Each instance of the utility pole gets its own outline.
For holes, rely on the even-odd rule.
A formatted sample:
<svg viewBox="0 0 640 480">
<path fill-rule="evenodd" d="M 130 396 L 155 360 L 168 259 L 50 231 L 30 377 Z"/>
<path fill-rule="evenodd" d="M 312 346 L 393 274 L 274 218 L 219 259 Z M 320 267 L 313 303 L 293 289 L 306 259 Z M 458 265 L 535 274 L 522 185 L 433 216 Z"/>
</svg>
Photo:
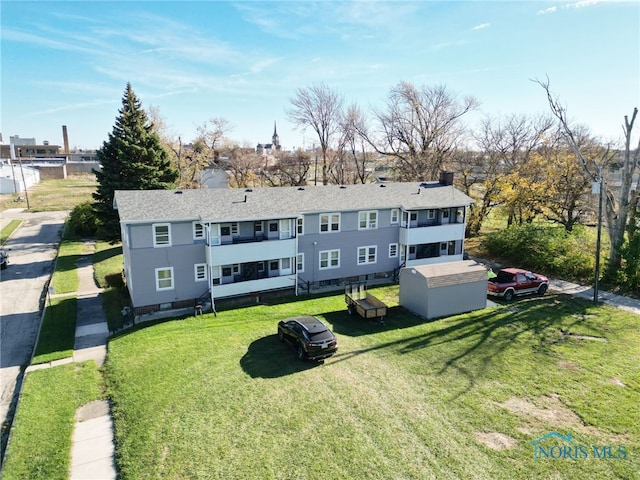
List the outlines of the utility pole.
<svg viewBox="0 0 640 480">
<path fill-rule="evenodd" d="M 601 240 L 602 218 L 602 206 L 604 185 L 604 181 L 601 166 L 598 170 L 598 174 L 599 178 L 598 181 L 593 183 L 592 188 L 592 193 L 598 193 L 599 197 L 598 204 L 598 214 L 597 231 L 596 250 L 594 284 L 594 294 L 593 299 L 594 303 L 598 303 L 599 274 L 600 276 L 600 258 Z"/>
</svg>

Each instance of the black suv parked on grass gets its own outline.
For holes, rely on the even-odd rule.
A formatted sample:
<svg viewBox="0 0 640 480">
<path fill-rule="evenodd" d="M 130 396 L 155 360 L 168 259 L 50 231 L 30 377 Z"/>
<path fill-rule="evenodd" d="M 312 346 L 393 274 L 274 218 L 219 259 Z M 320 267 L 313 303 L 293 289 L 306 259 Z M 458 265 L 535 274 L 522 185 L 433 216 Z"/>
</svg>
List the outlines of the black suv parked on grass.
<svg viewBox="0 0 640 480">
<path fill-rule="evenodd" d="M 278 337 L 281 342 L 287 342 L 291 344 L 296 351 L 299 359 L 308 359 L 319 360 L 327 358 L 336 353 L 337 349 L 337 340 L 334 334 L 317 318 L 313 316 L 301 316 L 299 317 L 294 317 L 283 320 L 278 323 Z"/>
</svg>

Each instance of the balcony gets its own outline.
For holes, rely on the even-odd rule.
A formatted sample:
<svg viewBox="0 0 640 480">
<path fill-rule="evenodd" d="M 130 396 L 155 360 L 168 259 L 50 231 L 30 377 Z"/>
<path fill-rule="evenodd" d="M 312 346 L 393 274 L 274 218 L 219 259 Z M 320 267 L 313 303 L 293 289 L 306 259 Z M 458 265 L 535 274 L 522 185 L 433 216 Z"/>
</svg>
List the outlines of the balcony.
<svg viewBox="0 0 640 480">
<path fill-rule="evenodd" d="M 209 265 L 223 265 L 253 262 L 276 258 L 290 258 L 296 256 L 296 238 L 281 240 L 270 240 L 259 242 L 240 243 L 216 245 L 206 247 L 206 257 Z"/>
<path fill-rule="evenodd" d="M 399 244 L 412 245 L 432 243 L 463 239 L 465 235 L 465 223 L 455 223 L 453 224 L 446 224 L 422 227 L 404 228 L 400 228 L 399 239 Z"/>
<path fill-rule="evenodd" d="M 211 289 L 214 298 L 220 298 L 248 294 L 261 291 L 288 288 L 293 288 L 295 285 L 296 277 L 295 273 L 290 275 L 286 275 L 261 279 L 231 283 L 213 285 Z"/>
</svg>

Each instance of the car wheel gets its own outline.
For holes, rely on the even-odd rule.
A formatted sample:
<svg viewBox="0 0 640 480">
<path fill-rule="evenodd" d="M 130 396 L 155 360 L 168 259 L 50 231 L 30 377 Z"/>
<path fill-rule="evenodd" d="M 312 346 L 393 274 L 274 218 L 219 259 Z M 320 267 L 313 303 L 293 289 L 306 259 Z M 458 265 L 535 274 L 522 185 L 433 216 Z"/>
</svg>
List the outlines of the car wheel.
<svg viewBox="0 0 640 480">
<path fill-rule="evenodd" d="M 541 295 L 541 296 L 545 294 L 548 288 L 548 285 L 546 284 L 541 284 L 538 289 L 538 294 Z"/>
<path fill-rule="evenodd" d="M 299 343 L 297 350 L 297 355 L 300 360 L 304 360 L 305 358 L 305 351 L 302 345 L 300 344 Z"/>
<path fill-rule="evenodd" d="M 507 302 L 509 302 L 513 300 L 514 296 L 514 291 L 512 290 L 507 290 L 504 295 L 504 300 Z"/>
<path fill-rule="evenodd" d="M 284 336 L 283 331 L 279 329 L 278 332 L 278 338 L 280 342 L 284 342 Z"/>
</svg>

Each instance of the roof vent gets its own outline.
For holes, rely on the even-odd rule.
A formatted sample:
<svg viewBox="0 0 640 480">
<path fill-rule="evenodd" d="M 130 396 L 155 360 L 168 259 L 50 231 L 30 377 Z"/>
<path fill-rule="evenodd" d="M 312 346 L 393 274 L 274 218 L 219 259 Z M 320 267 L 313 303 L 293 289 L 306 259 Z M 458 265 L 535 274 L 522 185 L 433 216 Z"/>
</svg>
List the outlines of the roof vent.
<svg viewBox="0 0 640 480">
<path fill-rule="evenodd" d="M 384 184 L 379 184 L 381 185 L 379 186 L 383 188 L 387 186 Z"/>
<path fill-rule="evenodd" d="M 343 185 L 342 186 L 341 184 L 340 189 L 346 189 L 347 187 Z"/>
<path fill-rule="evenodd" d="M 304 187 L 300 187 L 296 190 L 301 191 L 305 190 Z"/>
<path fill-rule="evenodd" d="M 253 190 L 249 188 L 248 188 L 244 191 L 247 192 L 252 192 Z"/>
<path fill-rule="evenodd" d="M 183 192 L 179 190 L 178 190 L 173 193 L 177 194 L 182 194 Z"/>
</svg>

